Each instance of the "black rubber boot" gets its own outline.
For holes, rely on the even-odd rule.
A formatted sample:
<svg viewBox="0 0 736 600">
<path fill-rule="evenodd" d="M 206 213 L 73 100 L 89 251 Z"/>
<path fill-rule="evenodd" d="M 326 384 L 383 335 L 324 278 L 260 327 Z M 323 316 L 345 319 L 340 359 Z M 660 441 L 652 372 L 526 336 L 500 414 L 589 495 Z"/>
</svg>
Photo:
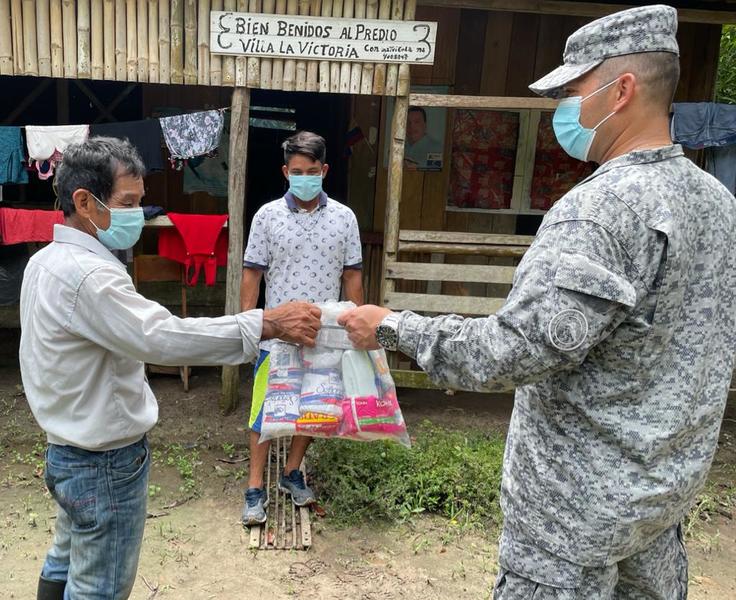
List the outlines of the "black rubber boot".
<svg viewBox="0 0 736 600">
<path fill-rule="evenodd" d="M 64 592 L 66 585 L 66 581 L 58 581 L 45 579 L 41 577 L 39 580 L 37 594 L 37 600 L 64 600 Z"/>
</svg>

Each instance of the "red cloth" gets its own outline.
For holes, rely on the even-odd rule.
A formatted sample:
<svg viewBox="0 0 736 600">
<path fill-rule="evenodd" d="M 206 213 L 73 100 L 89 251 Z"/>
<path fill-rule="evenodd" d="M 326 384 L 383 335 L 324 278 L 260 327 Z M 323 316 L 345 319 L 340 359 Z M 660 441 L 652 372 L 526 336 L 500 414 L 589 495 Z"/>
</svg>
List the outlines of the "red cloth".
<svg viewBox="0 0 736 600">
<path fill-rule="evenodd" d="M 204 267 L 206 285 L 215 285 L 217 266 L 223 266 L 227 265 L 228 243 L 227 231 L 223 229 L 229 215 L 212 215 L 167 213 L 175 228 L 161 230 L 159 234 L 159 255 L 184 264 L 186 268 L 186 283 L 191 286 L 196 285 L 202 265 Z M 190 276 L 190 270 L 193 266 L 195 272 Z"/>
<path fill-rule="evenodd" d="M 48 210 L 34 210 L 7 208 L 0 208 L 0 235 L 2 244 L 6 245 L 30 242 L 49 242 L 53 240 L 53 224 L 63 224 L 64 218 L 62 211 Z"/>
</svg>

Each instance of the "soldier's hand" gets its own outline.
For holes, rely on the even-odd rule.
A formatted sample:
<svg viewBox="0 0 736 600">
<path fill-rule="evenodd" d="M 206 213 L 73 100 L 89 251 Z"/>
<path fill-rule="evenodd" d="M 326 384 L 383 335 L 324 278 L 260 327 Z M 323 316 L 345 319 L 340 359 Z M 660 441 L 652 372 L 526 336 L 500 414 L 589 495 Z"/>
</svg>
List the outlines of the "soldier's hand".
<svg viewBox="0 0 736 600">
<path fill-rule="evenodd" d="M 290 302 L 275 308 L 264 310 L 263 317 L 263 330 L 261 340 L 276 338 L 288 342 L 311 347 L 315 346 L 315 338 L 321 326 L 320 318 L 321 314 L 320 309 L 310 303 L 302 302 Z"/>
<path fill-rule="evenodd" d="M 338 318 L 338 324 L 342 325 L 348 333 L 349 339 L 357 349 L 368 350 L 380 348 L 375 336 L 376 329 L 386 315 L 392 312 L 387 308 L 370 305 L 364 305 L 353 309 L 349 310 L 341 314 Z"/>
</svg>

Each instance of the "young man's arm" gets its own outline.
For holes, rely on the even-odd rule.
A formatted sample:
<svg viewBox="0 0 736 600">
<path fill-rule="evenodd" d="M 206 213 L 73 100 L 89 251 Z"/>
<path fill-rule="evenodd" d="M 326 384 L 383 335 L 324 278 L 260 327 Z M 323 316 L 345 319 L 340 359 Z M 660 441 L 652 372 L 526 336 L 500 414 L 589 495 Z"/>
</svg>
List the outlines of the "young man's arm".
<svg viewBox="0 0 736 600">
<path fill-rule="evenodd" d="M 243 270 L 240 293 L 240 307 L 241 311 L 247 311 L 255 308 L 258 300 L 260 289 L 260 284 L 263 272 L 261 269 L 246 267 Z"/>
<path fill-rule="evenodd" d="M 255 308 L 259 297 L 261 279 L 270 262 L 269 234 L 268 221 L 266 214 L 267 207 L 263 207 L 256 212 L 251 225 L 247 245 L 244 255 L 244 264 L 240 292 L 240 301 L 241 311 L 247 311 Z"/>
<path fill-rule="evenodd" d="M 362 270 L 354 268 L 347 268 L 343 270 L 342 279 L 343 292 L 345 299 L 351 301 L 358 306 L 362 305 L 364 301 L 362 277 Z"/>
</svg>

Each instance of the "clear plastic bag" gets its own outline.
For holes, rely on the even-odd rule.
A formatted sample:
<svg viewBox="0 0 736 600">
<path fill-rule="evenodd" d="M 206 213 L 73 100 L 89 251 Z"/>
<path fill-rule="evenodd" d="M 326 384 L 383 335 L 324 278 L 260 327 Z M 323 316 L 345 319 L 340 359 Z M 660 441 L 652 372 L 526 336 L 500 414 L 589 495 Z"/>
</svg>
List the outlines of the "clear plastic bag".
<svg viewBox="0 0 736 600">
<path fill-rule="evenodd" d="M 322 310 L 322 328 L 317 337 L 316 348 L 300 348 L 284 342 L 276 342 L 271 349 L 268 387 L 265 399 L 260 441 L 297 434 L 319 437 L 334 437 L 365 441 L 389 439 L 410 447 L 410 442 L 384 351 L 380 350 L 366 352 L 353 349 L 344 329 L 336 324 L 339 314 L 355 306 L 349 302 L 330 302 L 316 305 Z"/>
</svg>

